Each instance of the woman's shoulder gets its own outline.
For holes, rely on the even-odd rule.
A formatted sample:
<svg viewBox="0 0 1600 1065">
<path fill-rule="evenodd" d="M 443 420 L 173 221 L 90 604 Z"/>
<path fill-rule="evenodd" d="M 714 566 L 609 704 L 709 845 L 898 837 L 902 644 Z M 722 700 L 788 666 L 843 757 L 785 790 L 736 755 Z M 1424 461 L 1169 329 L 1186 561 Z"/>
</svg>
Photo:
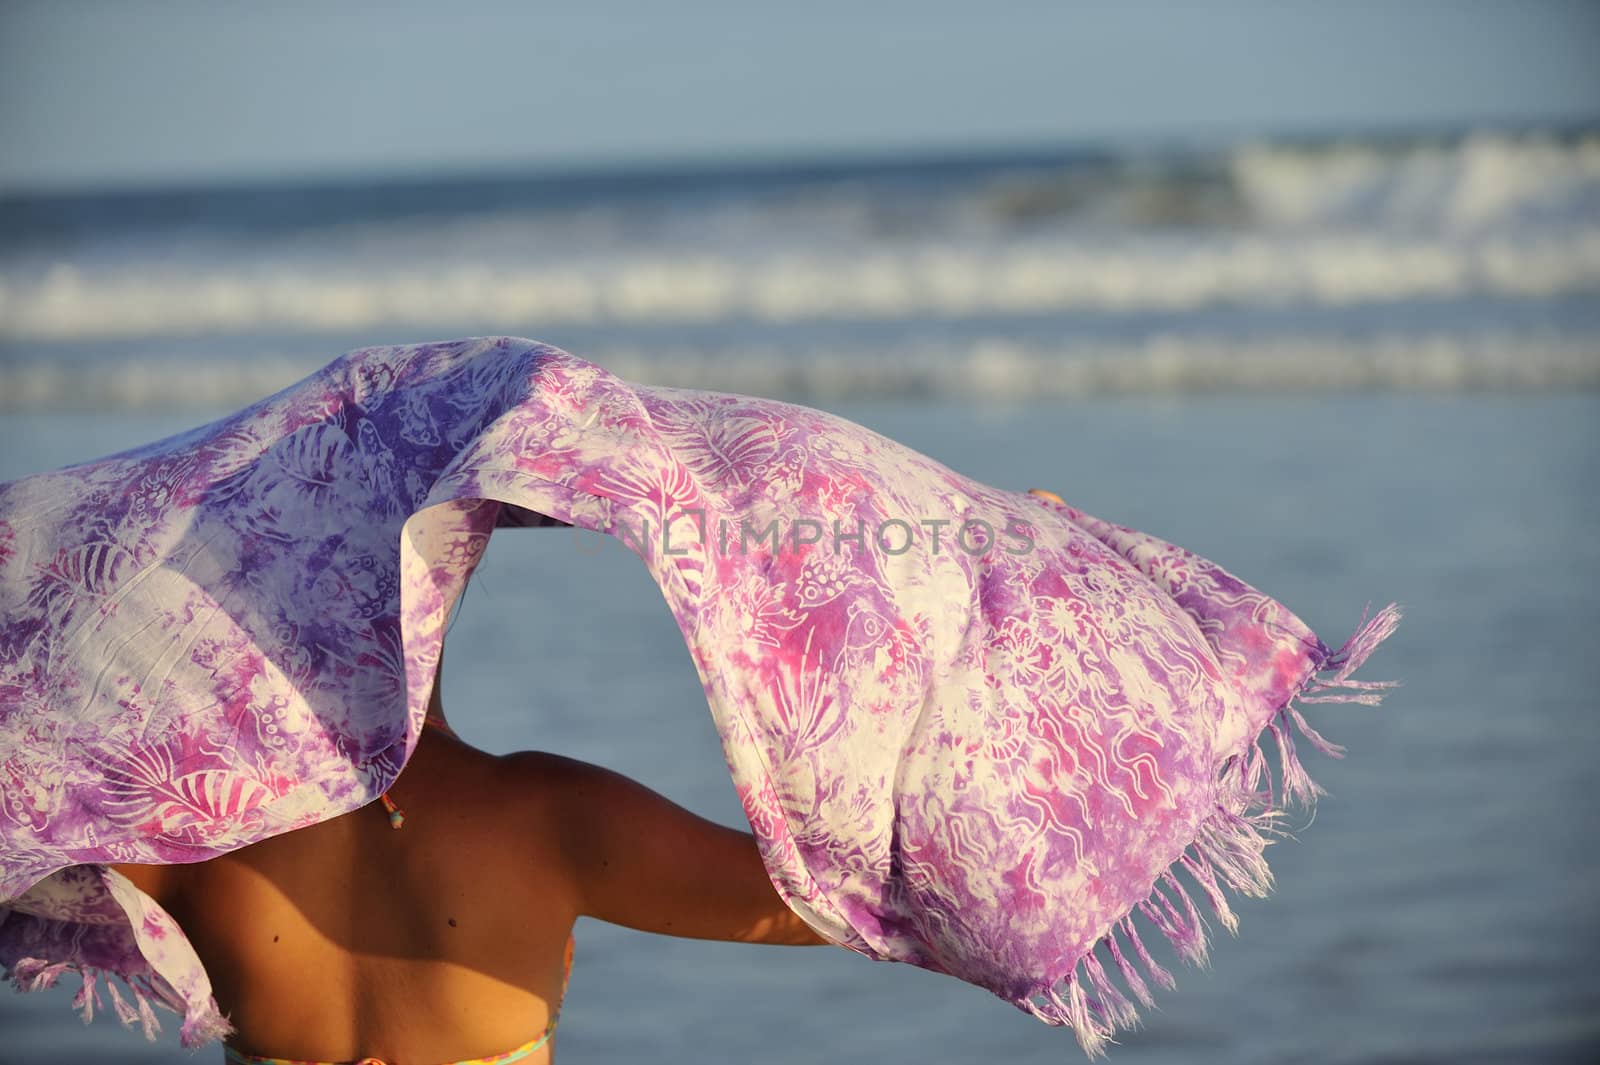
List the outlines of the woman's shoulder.
<svg viewBox="0 0 1600 1065">
<path fill-rule="evenodd" d="M 626 775 L 583 760 L 543 750 L 526 750 L 500 756 L 496 761 L 492 787 L 502 817 L 521 837 L 538 841 L 541 852 L 561 855 L 561 861 L 578 875 L 595 863 L 597 854 L 619 846 L 641 827 L 653 806 L 666 801 Z"/>
<path fill-rule="evenodd" d="M 511 818 L 522 830 L 545 834 L 558 832 L 583 807 L 575 801 L 593 787 L 588 782 L 599 768 L 575 759 L 542 750 L 524 750 L 497 756 L 485 766 L 485 793 L 504 818 Z"/>
<path fill-rule="evenodd" d="M 503 804 L 513 807 L 528 816 L 559 814 L 562 820 L 570 822 L 574 812 L 603 800 L 608 785 L 625 778 L 599 766 L 570 757 L 543 750 L 524 750 L 498 756 L 494 763 L 492 788 Z"/>
<path fill-rule="evenodd" d="M 507 797 L 515 797 L 533 809 L 558 809 L 567 824 L 577 820 L 604 818 L 619 812 L 619 808 L 647 796 L 660 798 L 629 776 L 583 760 L 542 750 L 524 750 L 500 756 L 497 760 L 497 792 Z"/>
</svg>

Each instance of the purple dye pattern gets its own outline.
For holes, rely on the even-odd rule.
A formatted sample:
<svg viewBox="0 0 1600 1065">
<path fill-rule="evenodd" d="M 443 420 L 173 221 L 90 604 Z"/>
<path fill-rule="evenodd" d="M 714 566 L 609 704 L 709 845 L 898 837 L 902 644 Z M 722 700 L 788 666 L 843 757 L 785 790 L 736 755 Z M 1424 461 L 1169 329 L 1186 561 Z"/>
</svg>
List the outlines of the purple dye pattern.
<svg viewBox="0 0 1600 1065">
<path fill-rule="evenodd" d="M 1349 676 L 1399 619 L 1390 605 L 1335 652 L 1281 605 L 1190 552 L 1032 495 L 982 485 L 880 435 L 815 409 L 735 395 L 631 385 L 569 354 L 525 340 L 491 338 L 352 352 L 287 390 L 213 424 L 142 448 L 0 487 L 0 961 L 19 988 L 43 987 L 69 968 L 86 977 L 79 1005 L 91 1012 L 99 976 L 123 1019 L 154 1025 L 151 1001 L 183 1012 L 185 1046 L 226 1033 L 200 962 L 171 918 L 104 863 L 198 861 L 374 802 L 417 743 L 448 613 L 496 527 L 565 523 L 621 536 L 656 578 L 693 654 L 738 792 L 777 892 L 821 934 L 870 958 L 907 962 L 978 984 L 1049 1024 L 1070 1024 L 1091 1054 L 1137 1017 L 1106 966 L 1146 1005 L 1149 981 L 1171 984 L 1141 943 L 1134 917 L 1168 936 L 1187 960 L 1204 959 L 1205 931 L 1179 868 L 1231 930 L 1235 923 L 1222 889 L 1261 895 L 1271 883 L 1261 852 L 1283 802 L 1315 796 L 1292 747 L 1296 729 L 1325 751 L 1290 701 L 1376 701 L 1381 687 Z M 1283 782 L 1274 788 L 1258 741 L 1269 732 L 1282 748 Z M 924 519 L 950 519 L 937 550 Z M 110 975 L 130 984 L 137 1006 L 124 1003 Z"/>
</svg>

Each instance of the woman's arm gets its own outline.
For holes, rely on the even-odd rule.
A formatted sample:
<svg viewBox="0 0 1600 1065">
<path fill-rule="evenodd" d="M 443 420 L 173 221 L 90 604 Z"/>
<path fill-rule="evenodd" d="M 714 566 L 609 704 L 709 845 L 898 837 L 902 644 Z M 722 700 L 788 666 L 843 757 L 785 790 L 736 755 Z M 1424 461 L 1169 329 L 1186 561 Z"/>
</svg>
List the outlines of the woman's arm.
<svg viewBox="0 0 1600 1065">
<path fill-rule="evenodd" d="M 629 778 L 597 766 L 545 752 L 524 752 L 505 759 L 520 792 L 531 785 L 537 798 L 532 805 L 563 851 L 572 875 L 580 913 L 634 929 L 681 937 L 785 945 L 828 945 L 776 893 L 763 866 L 754 837 L 697 816 Z"/>
</svg>

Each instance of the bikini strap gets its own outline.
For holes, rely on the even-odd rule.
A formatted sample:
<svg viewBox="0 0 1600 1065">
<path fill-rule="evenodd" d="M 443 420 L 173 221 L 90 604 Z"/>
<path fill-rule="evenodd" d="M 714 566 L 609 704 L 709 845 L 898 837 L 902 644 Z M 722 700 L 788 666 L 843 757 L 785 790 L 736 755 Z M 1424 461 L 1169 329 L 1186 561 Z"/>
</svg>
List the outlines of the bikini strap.
<svg viewBox="0 0 1600 1065">
<path fill-rule="evenodd" d="M 405 819 L 405 814 L 392 799 L 386 791 L 380 796 L 380 800 L 388 814 L 389 820 L 392 828 L 397 830 L 403 827 Z M 431 727 L 440 732 L 453 738 L 459 738 L 452 728 L 442 719 L 427 715 L 424 720 L 424 728 Z"/>
</svg>

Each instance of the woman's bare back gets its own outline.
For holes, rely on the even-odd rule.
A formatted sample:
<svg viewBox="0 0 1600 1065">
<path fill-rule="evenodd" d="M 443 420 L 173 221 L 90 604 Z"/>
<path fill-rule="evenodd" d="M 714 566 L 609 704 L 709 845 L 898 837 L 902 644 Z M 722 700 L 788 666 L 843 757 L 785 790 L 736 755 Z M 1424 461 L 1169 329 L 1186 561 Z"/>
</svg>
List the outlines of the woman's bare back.
<svg viewBox="0 0 1600 1065">
<path fill-rule="evenodd" d="M 504 1052 L 537 1037 L 560 1006 L 566 942 L 577 914 L 572 878 L 537 806 L 537 784 L 510 764 L 429 729 L 391 795 L 405 812 L 404 827 L 396 831 L 377 804 L 195 866 L 120 868 L 175 916 L 206 965 L 219 1004 L 236 1026 L 235 1047 L 261 1055 L 336 1061 L 371 1055 L 399 1062 L 443 1062 Z"/>
<path fill-rule="evenodd" d="M 585 914 L 633 928 L 688 937 L 792 945 L 826 943 L 785 907 L 770 885 L 751 835 L 706 821 L 624 777 L 568 758 L 533 752 L 494 757 L 433 729 L 425 729 L 412 759 L 390 793 L 405 819 L 397 831 L 379 804 L 194 865 L 117 867 L 172 914 L 194 945 L 213 982 L 217 1002 L 237 1029 L 231 1045 L 258 1055 L 340 1062 L 373 1055 L 388 1062 L 433 1063 L 503 1053 L 538 1037 L 561 1006 L 566 945 L 576 917 Z M 548 1060 L 548 1046 L 524 1060 L 529 1065 Z"/>
</svg>

